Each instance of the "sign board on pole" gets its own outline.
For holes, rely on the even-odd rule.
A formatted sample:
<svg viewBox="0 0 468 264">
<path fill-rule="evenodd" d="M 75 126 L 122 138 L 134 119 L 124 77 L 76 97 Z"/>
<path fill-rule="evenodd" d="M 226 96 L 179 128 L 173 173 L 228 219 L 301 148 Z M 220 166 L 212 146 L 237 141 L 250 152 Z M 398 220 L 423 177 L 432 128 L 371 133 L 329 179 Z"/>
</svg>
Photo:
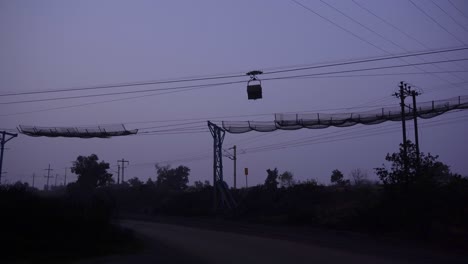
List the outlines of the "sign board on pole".
<svg viewBox="0 0 468 264">
<path fill-rule="evenodd" d="M 248 168 L 244 168 L 244 172 L 247 177 L 248 174 Z"/>
</svg>

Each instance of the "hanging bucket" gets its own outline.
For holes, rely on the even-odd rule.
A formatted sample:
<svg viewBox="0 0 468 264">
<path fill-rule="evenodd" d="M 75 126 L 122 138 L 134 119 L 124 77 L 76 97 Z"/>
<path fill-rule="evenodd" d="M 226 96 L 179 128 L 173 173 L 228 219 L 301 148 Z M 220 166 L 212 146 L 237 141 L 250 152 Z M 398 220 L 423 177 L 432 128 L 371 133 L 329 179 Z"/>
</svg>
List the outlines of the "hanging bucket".
<svg viewBox="0 0 468 264">
<path fill-rule="evenodd" d="M 254 78 L 249 81 L 248 80 L 247 89 L 248 99 L 251 100 L 261 99 L 262 97 L 262 92 L 261 81 L 255 78 Z"/>
</svg>

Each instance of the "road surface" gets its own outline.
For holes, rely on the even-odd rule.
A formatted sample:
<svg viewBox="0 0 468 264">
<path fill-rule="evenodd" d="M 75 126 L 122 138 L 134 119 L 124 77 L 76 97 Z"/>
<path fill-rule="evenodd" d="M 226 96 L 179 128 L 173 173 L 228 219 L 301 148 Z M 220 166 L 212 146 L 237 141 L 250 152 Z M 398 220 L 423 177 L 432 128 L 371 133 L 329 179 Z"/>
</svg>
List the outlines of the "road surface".
<svg viewBox="0 0 468 264">
<path fill-rule="evenodd" d="M 361 264 L 366 263 L 382 264 L 387 263 L 465 263 L 461 259 L 451 256 L 434 260 L 428 255 L 419 256 L 418 259 L 386 254 L 373 254 L 371 247 L 366 244 L 365 248 L 369 247 L 369 251 L 362 250 L 358 252 L 341 247 L 335 248 L 322 246 L 312 243 L 297 242 L 290 239 L 280 239 L 262 236 L 213 230 L 170 224 L 140 221 L 122 220 L 121 225 L 135 230 L 137 234 L 142 235 L 146 242 L 147 246 L 143 251 L 133 255 L 107 257 L 85 261 L 80 263 L 210 263 L 251 263 L 255 264 L 266 263 L 270 264 L 281 263 L 344 263 L 348 264 L 357 263 Z M 360 243 L 358 238 L 354 243 Z"/>
</svg>

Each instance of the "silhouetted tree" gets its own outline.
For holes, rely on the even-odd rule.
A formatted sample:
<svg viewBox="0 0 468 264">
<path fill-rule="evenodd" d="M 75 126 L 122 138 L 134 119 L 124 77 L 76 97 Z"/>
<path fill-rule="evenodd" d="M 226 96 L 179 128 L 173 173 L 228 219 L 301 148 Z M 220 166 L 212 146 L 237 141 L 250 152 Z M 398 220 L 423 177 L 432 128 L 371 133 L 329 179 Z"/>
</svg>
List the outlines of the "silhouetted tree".
<svg viewBox="0 0 468 264">
<path fill-rule="evenodd" d="M 389 162 L 391 162 L 391 167 L 389 170 L 384 166 L 379 168 L 375 168 L 377 174 L 382 182 L 386 185 L 391 185 L 396 186 L 406 184 L 423 184 L 436 185 L 445 184 L 455 177 L 460 177 L 460 175 L 454 174 L 451 173 L 449 166 L 437 160 L 438 156 L 432 156 L 429 152 L 428 154 L 420 153 L 420 162 L 418 163 L 416 147 L 411 141 L 407 141 L 407 168 L 405 168 L 405 159 L 403 145 L 401 143 L 399 152 L 391 154 L 387 154 L 385 159 Z"/>
<path fill-rule="evenodd" d="M 130 187 L 135 188 L 140 188 L 142 187 L 144 183 L 141 181 L 136 177 L 129 179 L 128 182 L 130 186 Z"/>
<path fill-rule="evenodd" d="M 190 170 L 188 167 L 182 165 L 171 169 L 169 165 L 165 166 L 160 166 L 156 164 L 157 177 L 156 184 L 158 188 L 170 190 L 184 190 L 187 188 L 188 178 Z"/>
<path fill-rule="evenodd" d="M 264 184 L 267 189 L 276 189 L 278 184 L 278 180 L 277 182 L 278 176 L 278 171 L 276 167 L 274 170 L 267 169 L 267 177 Z"/>
<path fill-rule="evenodd" d="M 145 184 L 147 187 L 152 188 L 156 187 L 156 182 L 154 181 L 150 178 L 149 177 Z"/>
<path fill-rule="evenodd" d="M 202 189 L 206 187 L 210 186 L 210 182 L 207 180 L 203 181 L 205 182 L 199 181 L 195 181 L 194 184 L 194 188 L 197 189 Z"/>
<path fill-rule="evenodd" d="M 354 186 L 355 185 L 364 185 L 372 183 L 370 182 L 372 181 L 368 180 L 368 176 L 367 172 L 359 168 L 355 169 L 353 169 L 350 173 L 350 177 L 352 178 Z"/>
<path fill-rule="evenodd" d="M 330 178 L 331 183 L 337 185 L 343 186 L 345 185 L 349 185 L 350 183 L 350 181 L 349 180 L 345 180 L 344 177 L 343 173 L 337 169 L 336 169 L 332 171 L 332 174 Z"/>
<path fill-rule="evenodd" d="M 98 162 L 98 155 L 93 154 L 89 156 L 78 156 L 76 161 L 74 161 L 71 171 L 78 175 L 77 183 L 80 187 L 89 188 L 94 188 L 107 185 L 114 182 L 112 178 L 112 174 L 108 173 L 106 169 L 109 169 L 109 163 L 105 163 L 104 161 Z"/>
<path fill-rule="evenodd" d="M 295 182 L 293 178 L 293 174 L 287 170 L 277 177 L 279 178 L 280 186 L 283 187 L 287 188 L 292 186 L 296 183 Z"/>
</svg>

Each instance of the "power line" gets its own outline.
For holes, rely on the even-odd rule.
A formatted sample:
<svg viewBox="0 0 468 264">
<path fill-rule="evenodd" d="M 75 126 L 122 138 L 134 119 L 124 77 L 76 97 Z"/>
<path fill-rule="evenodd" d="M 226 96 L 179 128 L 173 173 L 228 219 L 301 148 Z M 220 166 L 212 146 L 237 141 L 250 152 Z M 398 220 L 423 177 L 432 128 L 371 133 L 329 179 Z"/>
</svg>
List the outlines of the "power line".
<svg viewBox="0 0 468 264">
<path fill-rule="evenodd" d="M 382 39 L 401 49 L 406 52 L 408 52 L 408 50 L 397 43 L 381 34 L 369 27 L 360 22 L 349 15 L 348 15 L 334 6 L 328 3 L 323 0 L 319 0 L 328 6 L 354 22 L 362 27 L 378 36 Z M 433 74 L 430 74 L 433 76 L 441 80 L 450 84 L 450 81 L 444 79 L 437 75 Z M 413 67 L 424 72 L 428 72 L 426 70 L 420 67 L 416 66 Z M 423 58 L 421 58 L 422 61 L 427 61 Z M 391 52 L 385 51 L 387 53 L 392 54 Z M 405 62 L 407 62 L 406 60 L 400 59 L 401 60 Z M 438 65 L 434 65 L 439 68 L 441 67 Z"/>
<path fill-rule="evenodd" d="M 193 82 L 200 81 L 215 80 L 232 78 L 241 77 L 245 77 L 245 74 L 240 75 L 230 75 L 214 77 L 197 78 L 189 79 L 184 79 L 161 81 L 151 81 L 135 82 L 112 84 L 104 85 L 100 85 L 85 87 L 64 89 L 48 90 L 37 91 L 0 94 L 0 97 L 7 96 L 27 95 L 36 94 L 50 93 L 65 92 L 77 91 L 90 90 L 103 89 L 118 88 L 138 86 L 143 86 L 161 84 L 166 84 L 186 82 Z"/>
<path fill-rule="evenodd" d="M 429 49 L 429 47 L 417 38 L 406 32 L 400 28 L 396 26 L 387 20 L 382 17 L 378 15 L 374 12 L 368 8 L 354 0 L 351 1 L 363 10 L 370 14 L 384 23 L 394 29 L 406 36 L 408 38 L 414 41 L 424 48 L 427 49 Z M 437 64 L 438 68 L 440 68 Z"/>
<path fill-rule="evenodd" d="M 170 132 L 159 132 L 161 133 L 155 132 L 150 133 L 143 132 L 140 134 L 135 135 L 137 136 L 150 136 L 159 135 L 157 136 L 166 135 L 172 135 L 189 134 L 206 133 L 210 131 L 208 130 L 199 130 L 201 131 L 196 131 L 176 132 L 178 131 Z"/>
<path fill-rule="evenodd" d="M 137 86 L 141 86 L 159 84 L 163 84 L 185 82 L 190 82 L 204 80 L 212 80 L 230 78 L 245 77 L 245 75 L 227 75 L 218 77 L 191 79 L 185 79 L 166 81 L 157 81 L 135 82 L 113 84 L 99 85 L 77 88 L 64 89 L 23 92 L 0 94 L 0 97 L 23 95 L 28 95 L 50 93 L 75 91 L 92 90 L 102 89 L 119 88 Z M 410 57 L 426 55 L 467 50 L 468 47 L 462 46 L 464 47 L 459 47 L 444 49 L 402 54 L 390 56 L 368 58 L 368 59 L 355 60 L 316 65 L 280 70 L 265 72 L 262 74 L 264 75 L 304 70 L 338 66 L 380 61 L 394 59 Z M 156 90 L 184 89 L 183 87 L 174 87 L 170 88 L 162 88 Z M 192 85 L 190 86 L 186 86 L 186 88 L 202 86 L 200 85 Z M 246 81 L 238 81 L 242 83 Z M 232 83 L 238 83 L 237 81 Z"/>
<path fill-rule="evenodd" d="M 60 97 L 50 98 L 36 99 L 17 101 L 8 102 L 4 102 L 0 103 L 1 104 L 5 105 L 9 104 L 22 103 L 41 102 L 48 101 L 64 100 L 71 99 L 78 99 L 83 98 L 98 97 L 116 95 L 132 94 L 137 93 L 144 93 L 156 91 L 173 90 L 185 89 L 190 88 L 200 88 L 205 87 L 220 86 L 239 83 L 243 83 L 246 81 L 231 81 L 233 82 L 228 82 L 208 84 L 203 84 L 184 86 L 164 88 L 159 88 L 142 90 L 132 91 L 114 92 L 110 93 L 94 94 L 82 95 L 72 96 Z"/>
<path fill-rule="evenodd" d="M 415 3 L 414 2 L 413 0 L 409 0 L 409 2 L 421 12 L 427 17 L 435 23 L 446 32 L 452 36 L 452 37 L 458 41 L 463 44 L 465 44 L 464 41 L 460 40 L 455 34 L 451 33 L 448 29 L 443 26 L 435 19 L 431 16 L 425 11 Z"/>
<path fill-rule="evenodd" d="M 456 20 L 444 9 L 438 4 L 435 1 L 431 0 L 432 3 L 436 6 L 443 12 L 455 23 L 460 27 L 466 31 L 464 32 L 468 32 L 468 31 L 465 26 L 464 26 Z"/>
<path fill-rule="evenodd" d="M 467 19 L 468 19 L 468 16 L 463 12 L 454 4 L 453 3 L 451 0 L 448 0 L 449 3 L 463 16 Z"/>
<path fill-rule="evenodd" d="M 348 15 L 334 6 L 328 3 L 323 0 L 319 0 L 323 3 L 334 10 L 352 21 L 357 24 L 369 31 L 375 34 L 381 38 L 389 42 L 395 46 L 400 48 L 407 52 L 407 50 L 403 48 L 398 44 L 379 33 L 367 26 L 355 19 L 349 15 Z M 392 54 L 389 52 L 384 50 L 385 54 L 386 53 Z"/>
<path fill-rule="evenodd" d="M 202 89 L 207 87 L 200 87 L 198 88 L 189 88 L 184 90 L 180 90 L 167 92 L 154 93 L 145 95 L 128 97 L 116 99 L 100 101 L 88 103 L 78 104 L 52 108 L 40 109 L 32 111 L 19 112 L 15 113 L 5 114 L 0 114 L 0 116 L 10 116 L 35 113 L 57 110 L 79 107 L 113 102 L 129 100 L 142 98 L 146 98 L 152 96 L 176 93 L 188 91 L 198 89 Z M 343 75 L 321 76 L 307 76 L 301 78 L 337 78 L 360 77 L 365 77 L 386 76 L 401 75 L 426 74 L 441 73 L 468 72 L 466 71 L 439 71 L 437 72 L 429 72 L 401 73 L 393 73 L 371 74 L 363 74 Z M 452 86 L 462 83 L 451 83 Z M 9 129 L 15 131 L 17 129 Z"/>
<path fill-rule="evenodd" d="M 148 94 L 144 95 L 128 97 L 116 99 L 100 101 L 88 103 L 78 104 L 59 107 L 50 108 L 44 109 L 40 109 L 32 111 L 19 112 L 15 113 L 7 114 L 1 114 L 0 116 L 10 116 L 26 114 L 42 112 L 72 108 L 99 104 L 106 103 L 136 99 L 141 98 L 145 98 L 153 96 L 160 95 L 175 93 L 183 92 L 198 89 L 207 88 L 205 87 L 200 87 L 198 88 L 190 88 L 182 90 L 171 91 L 167 92 L 161 92 Z"/>
<path fill-rule="evenodd" d="M 378 46 L 372 43 L 356 34 L 349 30 L 341 26 L 333 21 L 322 15 L 310 8 L 306 6 L 298 1 L 294 0 L 291 0 L 291 1 L 305 9 L 311 12 L 325 20 L 339 28 L 346 32 L 347 32 L 360 40 L 368 44 L 381 51 L 382 51 L 386 52 Z"/>
<path fill-rule="evenodd" d="M 98 97 L 116 95 L 139 93 L 144 93 L 153 91 L 166 90 L 173 90 L 180 89 L 205 87 L 220 86 L 239 83 L 243 83 L 246 81 L 233 81 L 231 82 L 205 84 L 185 86 L 165 88 L 160 88 L 143 90 L 133 91 L 118 92 L 101 94 L 81 95 L 77 96 L 59 97 L 51 98 L 35 99 L 18 101 L 2 102 L 0 105 L 4 105 L 21 103 L 25 103 L 40 102 L 83 98 Z M 468 60 L 468 58 L 460 58 L 462 59 L 457 59 L 436 61 L 396 65 L 390 66 L 385 66 L 365 68 L 359 69 L 349 70 L 345 70 L 330 72 L 326 72 L 310 74 L 287 76 L 264 78 L 263 81 L 273 80 L 292 79 L 301 77 L 305 77 L 327 75 L 341 73 L 347 73 L 364 71 L 384 69 L 388 69 L 406 67 L 410 67 L 418 65 L 426 65 L 431 64 L 452 62 L 459 61 L 464 61 Z"/>
<path fill-rule="evenodd" d="M 160 128 L 175 127 L 188 125 L 195 124 L 199 124 L 202 122 L 200 121 L 195 121 L 193 122 L 187 122 L 174 124 L 159 126 L 146 127 L 142 128 L 138 128 L 139 130 L 152 129 L 156 128 Z M 204 127 L 206 127 L 205 125 Z"/>
<path fill-rule="evenodd" d="M 438 61 L 426 62 L 407 64 L 400 65 L 386 66 L 367 68 L 351 70 L 344 70 L 332 72 L 328 72 L 309 74 L 298 75 L 279 77 L 267 78 L 261 79 L 265 81 L 268 80 L 272 80 L 291 79 L 305 77 L 316 76 L 333 74 L 342 73 L 358 72 L 363 71 L 375 70 L 388 69 L 404 67 L 410 67 L 418 65 L 425 65 L 437 63 L 443 63 L 460 61 L 464 61 L 468 60 L 468 58 L 464 58 L 462 59 L 458 59 L 446 60 Z"/>
<path fill-rule="evenodd" d="M 311 12 L 339 28 L 359 39 L 364 42 L 384 52 L 385 53 L 390 54 L 392 54 L 387 51 L 365 39 L 356 34 L 349 30 L 343 27 L 329 19 L 321 15 L 317 12 L 310 8 L 295 0 L 290 0 L 292 1 L 298 5 Z M 320 1 L 333 9 L 338 12 L 352 20 L 360 25 L 373 32 L 381 37 L 383 37 L 383 36 L 371 29 L 370 29 L 354 19 L 348 16 L 347 15 L 331 5 L 322 0 Z M 395 45 L 396 45 L 401 48 L 399 45 L 385 38 L 383 38 Z M 443 80 L 441 77 L 436 75 L 433 75 L 438 78 Z M 449 83 L 451 83 L 446 80 L 443 81 L 445 81 Z M 463 42 L 460 43 L 464 44 Z"/>
<path fill-rule="evenodd" d="M 301 67 L 290 69 L 272 71 L 268 72 L 264 72 L 263 75 L 281 73 L 306 70 L 324 68 L 328 67 L 341 66 L 356 64 L 363 63 L 374 62 L 392 59 L 396 59 L 403 58 L 419 56 L 436 54 L 450 52 L 460 51 L 468 49 L 468 47 L 462 46 L 464 47 L 460 47 L 443 50 L 437 50 L 424 52 L 414 53 L 408 53 L 400 55 L 384 56 L 358 60 L 354 60 L 343 62 L 330 63 L 326 64 L 309 66 Z"/>
<path fill-rule="evenodd" d="M 311 78 L 343 78 L 362 77 L 369 77 L 388 76 L 392 76 L 413 75 L 419 75 L 430 74 L 430 75 L 434 74 L 455 73 L 464 73 L 468 72 L 468 70 L 456 70 L 452 71 L 433 71 L 415 72 L 395 73 L 365 74 L 342 75 L 321 76 L 313 77 L 308 77 Z M 462 79 L 458 77 L 457 75 L 458 79 Z"/>
</svg>

